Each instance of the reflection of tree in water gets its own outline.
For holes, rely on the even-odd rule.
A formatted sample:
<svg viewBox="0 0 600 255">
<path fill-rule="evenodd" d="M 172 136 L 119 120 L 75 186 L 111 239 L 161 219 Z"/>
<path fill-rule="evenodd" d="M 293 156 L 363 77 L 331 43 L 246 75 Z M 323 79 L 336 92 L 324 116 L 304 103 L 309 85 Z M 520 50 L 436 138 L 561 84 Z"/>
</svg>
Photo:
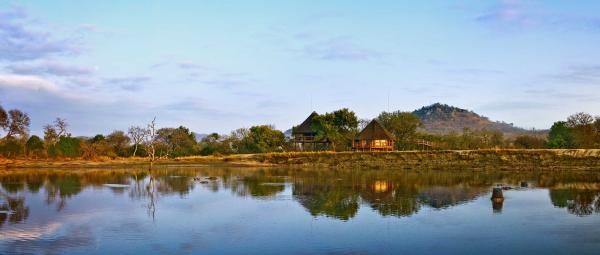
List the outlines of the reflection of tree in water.
<svg viewBox="0 0 600 255">
<path fill-rule="evenodd" d="M 25 206 L 25 197 L 15 197 L 6 194 L 0 191 L 0 229 L 7 221 L 13 224 L 23 222 L 29 215 L 29 208 Z"/>
<path fill-rule="evenodd" d="M 427 188 L 419 192 L 419 201 L 420 203 L 429 205 L 430 207 L 438 209 L 445 208 L 471 201 L 483 194 L 487 193 L 489 190 L 489 186 L 483 186 L 477 187 L 467 186 L 459 184 L 454 186 L 448 187 L 443 187 L 439 186 Z"/>
<path fill-rule="evenodd" d="M 356 214 L 360 201 L 384 216 L 409 216 L 419 211 L 422 205 L 427 205 L 434 208 L 444 208 L 470 201 L 483 194 L 487 193 L 495 177 L 469 173 L 451 172 L 444 173 L 436 172 L 410 172 L 376 171 L 362 170 L 351 172 L 340 172 L 332 171 L 315 174 L 294 175 L 294 197 L 313 215 L 323 215 L 343 219 L 350 219 Z"/>
<path fill-rule="evenodd" d="M 285 190 L 285 185 L 291 182 L 293 199 L 301 204 L 312 215 L 317 216 L 321 215 L 344 220 L 353 219 L 361 205 L 367 206 L 382 215 L 400 217 L 409 216 L 417 212 L 424 206 L 435 208 L 446 208 L 470 201 L 483 194 L 487 194 L 495 183 L 505 183 L 517 187 L 523 179 L 529 181 L 539 187 L 549 188 L 551 201 L 555 206 L 566 208 L 569 213 L 580 215 L 587 215 L 600 211 L 600 175 L 587 173 L 550 172 L 540 173 L 439 171 L 357 170 L 330 170 L 266 169 L 226 168 L 199 168 L 163 169 L 157 168 L 149 172 L 145 170 L 104 170 L 80 172 L 74 171 L 45 171 L 0 175 L 0 185 L 5 193 L 12 194 L 24 190 L 28 190 L 33 193 L 41 191 L 46 192 L 48 204 L 57 205 L 58 210 L 64 208 L 68 200 L 90 186 L 101 186 L 105 184 L 125 184 L 130 186 L 123 188 L 110 188 L 116 194 L 127 192 L 131 200 L 140 200 L 147 206 L 149 215 L 155 216 L 159 197 L 171 195 L 187 196 L 196 185 L 212 191 L 227 190 L 238 196 L 271 199 Z M 14 197 L 13 204 L 25 216 L 27 212 L 24 201 Z M 4 222 L 8 221 L 9 214 L 0 214 L 0 219 Z M 9 207 L 9 200 L 4 199 L 4 206 Z"/>
<path fill-rule="evenodd" d="M 66 200 L 77 194 L 81 192 L 82 188 L 79 176 L 73 175 L 52 175 L 48 177 L 45 188 L 47 196 L 46 200 L 49 205 L 57 202 L 57 210 L 60 211 L 66 206 Z"/>
<path fill-rule="evenodd" d="M 367 185 L 368 188 L 360 190 L 360 195 L 363 201 L 370 205 L 371 208 L 384 216 L 410 216 L 419 210 L 420 206 L 417 202 L 416 197 L 418 193 L 417 189 L 411 185 L 405 185 L 395 184 L 389 181 L 376 180 L 369 185 Z"/>
<path fill-rule="evenodd" d="M 310 214 L 314 216 L 323 215 L 343 220 L 347 220 L 355 216 L 359 207 L 358 196 L 349 191 L 343 187 L 332 187 L 318 188 L 305 186 L 300 189 L 295 188 L 293 192 L 296 200 L 302 205 L 309 210 Z"/>
<path fill-rule="evenodd" d="M 256 176 L 250 176 L 241 178 L 241 180 L 237 182 L 238 184 L 232 186 L 233 190 L 236 194 L 241 196 L 264 197 L 272 197 L 281 192 L 285 190 L 284 182 L 281 181 L 284 179 L 269 176 L 260 175 Z"/>
<path fill-rule="evenodd" d="M 594 213 L 600 213 L 600 190 L 569 189 L 550 189 L 549 194 L 553 205 L 560 208 L 567 208 L 568 212 L 579 216 L 583 216 L 590 215 Z"/>
</svg>

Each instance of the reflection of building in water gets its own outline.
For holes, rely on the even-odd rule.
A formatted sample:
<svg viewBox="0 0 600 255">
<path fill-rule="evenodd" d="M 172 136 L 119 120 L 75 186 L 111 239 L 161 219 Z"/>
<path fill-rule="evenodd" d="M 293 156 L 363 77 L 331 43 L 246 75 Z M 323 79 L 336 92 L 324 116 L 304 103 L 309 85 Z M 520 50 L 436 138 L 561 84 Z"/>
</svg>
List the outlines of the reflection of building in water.
<svg viewBox="0 0 600 255">
<path fill-rule="evenodd" d="M 390 189 L 392 185 L 386 181 L 382 181 L 378 180 L 373 183 L 372 188 L 375 193 L 379 193 L 386 192 Z"/>
</svg>

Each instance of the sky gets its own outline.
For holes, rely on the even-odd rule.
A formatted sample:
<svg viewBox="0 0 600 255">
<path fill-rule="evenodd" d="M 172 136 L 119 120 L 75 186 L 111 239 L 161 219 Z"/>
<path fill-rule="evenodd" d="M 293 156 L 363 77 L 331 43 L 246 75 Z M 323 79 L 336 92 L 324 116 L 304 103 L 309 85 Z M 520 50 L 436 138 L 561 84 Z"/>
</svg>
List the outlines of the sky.
<svg viewBox="0 0 600 255">
<path fill-rule="evenodd" d="M 545 129 L 573 113 L 583 111 L 600 116 L 600 1 L 465 1 L 341 1 L 216 0 L 212 1 L 81 1 L 54 0 L 50 1 L 0 1 L 0 104 L 6 109 L 18 108 L 30 114 L 32 134 L 41 134 L 43 126 L 58 117 L 67 119 L 71 134 L 89 135 L 127 129 L 131 125 L 144 125 L 156 117 L 157 125 L 163 127 L 185 126 L 198 133 L 227 133 L 237 128 L 270 123 L 282 131 L 300 123 L 313 111 L 326 112 L 348 107 L 363 119 L 375 118 L 381 111 L 410 111 L 438 102 L 472 110 L 493 120 L 505 121 L 524 128 Z"/>
</svg>

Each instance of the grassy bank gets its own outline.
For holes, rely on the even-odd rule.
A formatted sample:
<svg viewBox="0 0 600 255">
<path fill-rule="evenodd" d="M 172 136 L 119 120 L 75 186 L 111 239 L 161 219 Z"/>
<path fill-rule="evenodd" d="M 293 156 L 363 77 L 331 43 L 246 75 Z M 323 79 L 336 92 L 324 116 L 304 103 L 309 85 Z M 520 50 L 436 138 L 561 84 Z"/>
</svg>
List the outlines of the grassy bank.
<svg viewBox="0 0 600 255">
<path fill-rule="evenodd" d="M 212 156 L 198 157 L 187 157 L 172 159 L 163 159 L 156 162 L 157 165 L 178 165 L 185 164 L 243 166 L 289 166 L 312 167 L 359 168 L 426 169 L 444 169 L 457 168 L 480 169 L 513 170 L 600 170 L 600 149 L 575 149 L 571 150 L 473 150 L 451 151 L 410 151 L 388 152 L 299 152 L 233 155 L 216 157 Z M 14 160 L 0 159 L 0 167 L 7 169 L 14 168 L 37 168 L 104 167 L 149 166 L 149 161 L 144 158 L 134 158 L 91 160 Z"/>
</svg>

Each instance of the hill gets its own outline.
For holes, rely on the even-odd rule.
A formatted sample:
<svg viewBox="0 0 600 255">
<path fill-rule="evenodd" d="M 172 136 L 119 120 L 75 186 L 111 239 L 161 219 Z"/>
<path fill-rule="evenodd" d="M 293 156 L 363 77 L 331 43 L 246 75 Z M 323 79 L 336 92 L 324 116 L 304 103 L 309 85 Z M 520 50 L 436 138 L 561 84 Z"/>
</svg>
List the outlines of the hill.
<svg viewBox="0 0 600 255">
<path fill-rule="evenodd" d="M 417 115 L 422 121 L 424 125 L 424 130 L 431 133 L 445 134 L 453 131 L 458 133 L 462 132 L 464 128 L 468 128 L 472 130 L 480 130 L 484 129 L 491 130 L 498 130 L 508 135 L 529 134 L 539 134 L 544 131 L 533 131 L 514 126 L 513 124 L 499 121 L 493 121 L 472 111 L 440 103 L 436 103 L 429 106 L 426 106 L 414 111 L 413 114 Z"/>
</svg>

